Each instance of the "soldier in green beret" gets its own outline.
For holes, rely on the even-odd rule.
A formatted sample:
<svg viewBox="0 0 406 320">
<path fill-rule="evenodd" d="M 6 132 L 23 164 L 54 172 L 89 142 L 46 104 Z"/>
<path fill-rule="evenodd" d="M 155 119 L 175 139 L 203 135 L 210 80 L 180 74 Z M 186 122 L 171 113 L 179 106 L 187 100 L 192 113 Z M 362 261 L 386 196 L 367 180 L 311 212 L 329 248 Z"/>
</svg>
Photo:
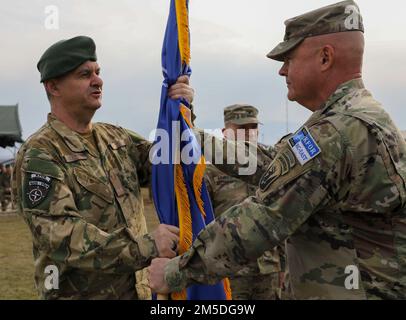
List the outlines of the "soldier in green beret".
<svg viewBox="0 0 406 320">
<path fill-rule="evenodd" d="M 247 267 L 240 271 L 238 275 L 234 276 L 230 279 L 233 300 L 273 300 L 281 298 L 281 288 L 282 272 L 279 253 L 277 249 L 273 249 L 264 253 L 252 266 Z M 206 184 L 212 203 L 215 216 L 218 217 L 223 213 L 233 206 L 239 204 L 251 196 L 255 195 L 257 187 L 242 180 L 224 173 L 211 164 L 208 164 L 206 169 L 205 178 Z M 225 138 L 232 141 L 236 140 L 247 141 L 251 143 L 257 144 L 258 132 L 258 109 L 253 106 L 246 104 L 235 104 L 224 109 L 224 123 L 223 134 Z M 267 146 L 259 145 L 266 152 Z"/>
<path fill-rule="evenodd" d="M 365 87 L 362 80 L 362 66 L 364 49 L 363 22 L 357 3 L 350 0 L 337 3 L 287 20 L 284 40 L 267 55 L 272 59 L 284 62 L 279 74 L 286 79 L 289 99 L 312 111 L 312 115 L 298 131 L 281 139 L 275 147 L 275 157 L 268 157 L 257 148 L 258 165 L 256 173 L 246 177 L 246 181 L 259 186 L 256 195 L 229 209 L 202 231 L 189 250 L 182 255 L 171 260 L 163 258 L 153 260 L 150 268 L 150 285 L 153 290 L 161 293 L 176 291 L 195 283 L 213 283 L 226 276 L 232 276 L 248 263 L 254 261 L 266 251 L 287 240 L 286 251 L 292 298 L 301 299 L 406 299 L 406 143 L 397 127 L 382 106 Z M 203 142 L 204 147 L 213 142 L 221 147 L 230 145 L 199 130 L 195 130 Z M 226 173 L 236 175 L 238 165 L 216 165 Z M 208 147 L 205 154 L 213 151 Z"/>
<path fill-rule="evenodd" d="M 151 165 L 148 158 L 151 143 L 132 131 L 104 123 L 92 123 L 92 117 L 101 106 L 103 85 L 97 60 L 95 43 L 90 37 L 80 36 L 67 40 L 59 41 L 46 50 L 37 64 L 51 107 L 51 112 L 46 123 L 21 146 L 16 161 L 16 173 L 13 178 L 13 192 L 19 213 L 24 218 L 32 233 L 35 264 L 35 279 L 41 298 L 48 299 L 143 299 L 150 298 L 150 291 L 146 283 L 145 268 L 154 257 L 175 257 L 179 235 L 178 228 L 162 224 L 152 233 L 147 232 L 140 186 L 148 185 L 150 181 Z M 194 95 L 187 78 L 181 78 L 169 90 L 169 95 L 174 98 L 181 96 L 191 102 Z M 46 280 L 49 275 L 47 271 L 50 266 L 58 271 L 57 283 Z"/>
</svg>

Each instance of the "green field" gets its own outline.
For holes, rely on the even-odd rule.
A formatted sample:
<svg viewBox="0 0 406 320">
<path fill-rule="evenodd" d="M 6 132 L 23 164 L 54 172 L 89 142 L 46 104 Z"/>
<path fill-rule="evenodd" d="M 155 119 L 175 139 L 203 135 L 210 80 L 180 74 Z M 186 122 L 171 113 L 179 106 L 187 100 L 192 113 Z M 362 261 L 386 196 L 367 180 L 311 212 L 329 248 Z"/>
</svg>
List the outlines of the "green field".
<svg viewBox="0 0 406 320">
<path fill-rule="evenodd" d="M 31 233 L 20 216 L 14 215 L 0 215 L 0 299 L 38 299 L 34 284 L 34 269 L 32 253 Z"/>
<path fill-rule="evenodd" d="M 0 213 L 0 300 L 19 299 L 39 299 L 34 284 L 34 267 L 32 253 L 32 246 L 31 233 L 21 217 L 16 215 Z M 147 196 L 147 190 L 143 190 L 144 198 L 146 220 L 150 231 L 158 222 L 153 205 Z"/>
</svg>

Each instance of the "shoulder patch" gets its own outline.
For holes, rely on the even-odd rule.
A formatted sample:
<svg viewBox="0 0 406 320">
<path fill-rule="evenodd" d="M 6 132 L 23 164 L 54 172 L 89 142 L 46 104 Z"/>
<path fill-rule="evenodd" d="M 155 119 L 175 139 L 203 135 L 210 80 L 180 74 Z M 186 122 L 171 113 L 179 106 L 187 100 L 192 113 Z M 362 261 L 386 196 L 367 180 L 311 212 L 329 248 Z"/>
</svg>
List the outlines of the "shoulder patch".
<svg viewBox="0 0 406 320">
<path fill-rule="evenodd" d="M 297 131 L 288 141 L 290 147 L 299 162 L 302 166 L 314 158 L 321 153 L 321 149 L 317 144 L 307 127 L 303 127 Z"/>
<path fill-rule="evenodd" d="M 285 149 L 280 152 L 276 157 L 260 180 L 259 186 L 262 191 L 266 191 L 272 183 L 280 177 L 286 175 L 296 164 L 296 160 L 294 155 L 290 149 Z"/>
<path fill-rule="evenodd" d="M 40 204 L 47 196 L 51 187 L 53 179 L 52 177 L 35 173 L 27 172 L 27 185 L 25 197 L 26 197 L 26 201 L 29 207 L 33 208 Z"/>
</svg>

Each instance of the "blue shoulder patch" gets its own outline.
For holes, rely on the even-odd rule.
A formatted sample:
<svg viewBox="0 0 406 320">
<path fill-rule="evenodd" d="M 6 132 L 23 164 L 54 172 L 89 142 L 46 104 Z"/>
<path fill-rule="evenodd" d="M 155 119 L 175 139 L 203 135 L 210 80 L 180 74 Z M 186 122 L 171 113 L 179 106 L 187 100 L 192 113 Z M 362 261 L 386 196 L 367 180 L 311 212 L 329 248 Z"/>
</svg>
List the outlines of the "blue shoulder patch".
<svg viewBox="0 0 406 320">
<path fill-rule="evenodd" d="M 293 137 L 289 139 L 289 145 L 296 157 L 300 164 L 303 165 L 311 160 L 321 153 L 321 150 L 307 128 L 308 127 L 303 127 L 297 131 L 293 136 Z"/>
</svg>

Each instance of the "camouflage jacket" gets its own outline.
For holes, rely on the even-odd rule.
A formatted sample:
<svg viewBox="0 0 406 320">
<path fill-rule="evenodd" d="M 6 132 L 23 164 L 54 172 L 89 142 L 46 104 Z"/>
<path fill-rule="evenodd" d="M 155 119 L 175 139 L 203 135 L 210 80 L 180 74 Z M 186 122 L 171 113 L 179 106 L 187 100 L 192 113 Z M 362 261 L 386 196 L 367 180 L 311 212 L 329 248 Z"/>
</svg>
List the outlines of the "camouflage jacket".
<svg viewBox="0 0 406 320">
<path fill-rule="evenodd" d="M 211 198 L 215 216 L 218 217 L 233 206 L 238 205 L 246 199 L 256 194 L 257 186 L 249 184 L 237 178 L 225 174 L 218 169 L 213 165 L 209 164 L 206 168 L 205 176 L 205 180 L 208 191 Z M 249 267 L 239 271 L 244 275 L 268 274 L 281 271 L 281 268 L 278 250 L 274 249 L 266 252 L 257 260 L 257 266 Z"/>
<path fill-rule="evenodd" d="M 136 134 L 115 126 L 99 123 L 93 125 L 93 133 L 98 150 L 97 155 L 87 141 L 79 134 L 71 130 L 53 116 L 49 114 L 47 123 L 24 143 L 18 153 L 13 179 L 13 192 L 19 213 L 23 216 L 31 231 L 33 239 L 33 252 L 35 263 L 35 281 L 42 298 L 49 299 L 126 299 L 149 298 L 150 292 L 146 287 L 146 275 L 144 271 L 134 273 L 149 265 L 151 259 L 158 255 L 154 240 L 147 232 L 140 187 L 148 183 L 150 178 L 150 163 L 147 158 L 151 144 Z M 59 273 L 59 288 L 50 290 L 45 285 L 46 275 L 44 269 L 51 265 L 57 266 Z"/>
<path fill-rule="evenodd" d="M 257 258 L 265 251 L 288 238 L 287 257 L 293 294 L 296 299 L 406 299 L 406 143 L 390 117 L 365 88 L 361 79 L 356 79 L 341 85 L 319 110 L 315 112 L 306 123 L 307 133 L 303 133 L 304 127 L 296 133 L 285 138 L 280 142 L 276 157 L 265 171 L 261 165 L 267 161 L 258 161 L 258 173 L 248 177 L 252 183 L 258 183 L 260 187 L 256 197 L 246 201 L 242 205 L 233 207 L 202 231 L 190 250 L 169 262 L 165 270 L 165 278 L 172 292 L 194 283 L 212 283 L 237 271 L 241 266 Z M 307 156 L 299 152 L 309 140 L 315 148 Z M 224 170 L 234 170 L 233 166 L 224 166 Z M 213 137 L 204 136 L 212 141 Z"/>
<path fill-rule="evenodd" d="M 213 164 L 208 164 L 205 173 L 205 180 L 207 188 L 211 198 L 214 211 L 216 217 L 220 216 L 223 213 L 233 206 L 243 202 L 247 198 L 256 194 L 257 186 L 248 184 L 246 182 L 231 176 L 227 175 L 218 169 Z"/>
</svg>

